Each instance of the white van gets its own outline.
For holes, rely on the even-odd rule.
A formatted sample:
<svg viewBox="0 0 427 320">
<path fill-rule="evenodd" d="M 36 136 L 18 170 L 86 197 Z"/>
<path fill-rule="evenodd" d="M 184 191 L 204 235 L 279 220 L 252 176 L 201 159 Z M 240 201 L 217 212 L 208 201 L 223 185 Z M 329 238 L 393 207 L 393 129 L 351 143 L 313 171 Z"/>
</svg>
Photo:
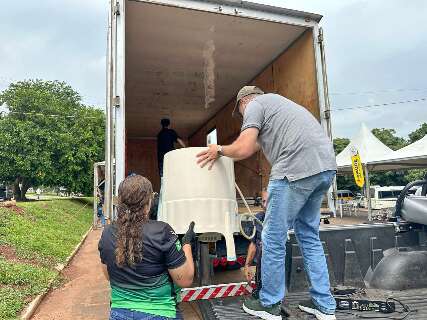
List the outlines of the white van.
<svg viewBox="0 0 427 320">
<path fill-rule="evenodd" d="M 404 188 L 404 186 L 389 186 L 385 187 L 377 186 L 371 186 L 370 190 L 371 200 L 371 205 L 372 209 L 377 210 L 388 208 L 393 208 L 396 204 L 397 199 Z M 408 194 L 414 194 L 416 191 L 416 187 L 409 190 Z"/>
</svg>

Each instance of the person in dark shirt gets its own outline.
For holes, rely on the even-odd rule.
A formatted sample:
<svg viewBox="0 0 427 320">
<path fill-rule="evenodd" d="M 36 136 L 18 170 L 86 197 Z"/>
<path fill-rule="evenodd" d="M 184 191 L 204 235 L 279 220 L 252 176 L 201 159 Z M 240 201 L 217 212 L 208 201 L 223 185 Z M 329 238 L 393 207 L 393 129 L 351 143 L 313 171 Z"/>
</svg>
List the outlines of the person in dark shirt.
<svg viewBox="0 0 427 320">
<path fill-rule="evenodd" d="M 253 297 L 257 298 L 262 285 L 261 280 L 261 267 L 262 245 L 261 235 L 262 231 L 262 225 L 256 222 L 254 223 L 256 230 L 256 232 L 249 245 L 246 260 L 244 269 L 245 277 L 248 282 L 252 281 L 254 276 L 250 268 L 255 259 L 256 263 L 256 271 L 255 276 L 256 288 L 253 293 Z M 265 217 L 265 211 L 267 207 L 267 201 L 268 195 L 267 191 L 262 191 L 262 204 L 263 212 L 259 212 L 255 215 L 257 219 L 263 222 Z"/>
<path fill-rule="evenodd" d="M 152 186 L 149 180 L 139 175 L 133 175 L 126 178 L 119 186 L 118 195 L 119 201 L 117 222 L 107 226 L 104 230 L 98 245 L 104 274 L 110 282 L 111 290 L 111 307 L 110 320 L 146 320 L 183 319 L 177 307 L 180 287 L 187 287 L 192 285 L 194 273 L 194 266 L 192 254 L 192 245 L 195 241 L 194 222 L 191 223 L 189 229 L 182 239 L 182 244 L 169 224 L 163 222 L 149 220 L 149 213 L 152 195 Z"/>
<path fill-rule="evenodd" d="M 157 144 L 158 162 L 159 174 L 161 178 L 163 175 L 163 160 L 166 153 L 175 149 L 175 143 L 179 143 L 182 147 L 186 147 L 184 142 L 178 135 L 175 130 L 169 128 L 170 124 L 170 120 L 166 118 L 161 120 L 161 124 L 162 128 L 160 132 L 158 133 L 157 138 Z"/>
</svg>

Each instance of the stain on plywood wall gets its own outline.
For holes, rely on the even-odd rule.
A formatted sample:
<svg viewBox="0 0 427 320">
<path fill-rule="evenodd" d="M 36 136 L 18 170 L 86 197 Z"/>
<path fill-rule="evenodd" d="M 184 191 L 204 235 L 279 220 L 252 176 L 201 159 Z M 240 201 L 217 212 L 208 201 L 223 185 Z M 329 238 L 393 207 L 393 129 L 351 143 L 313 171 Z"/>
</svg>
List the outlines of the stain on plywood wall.
<svg viewBox="0 0 427 320">
<path fill-rule="evenodd" d="M 312 31 L 308 30 L 296 41 L 280 56 L 252 81 L 250 84 L 258 86 L 266 92 L 280 94 L 297 103 L 305 107 L 318 119 L 320 114 L 317 87 L 317 82 Z M 217 130 L 219 144 L 230 144 L 237 138 L 240 132 L 241 120 L 237 118 L 232 118 L 231 114 L 234 107 L 235 101 L 233 100 L 226 105 L 211 119 L 207 122 L 189 138 L 189 146 L 206 146 L 206 134 L 215 127 Z M 268 183 L 271 166 L 263 154 L 260 152 L 250 158 L 235 164 L 235 172 L 236 180 L 245 196 L 253 196 L 259 193 L 262 189 L 267 187 Z"/>
</svg>

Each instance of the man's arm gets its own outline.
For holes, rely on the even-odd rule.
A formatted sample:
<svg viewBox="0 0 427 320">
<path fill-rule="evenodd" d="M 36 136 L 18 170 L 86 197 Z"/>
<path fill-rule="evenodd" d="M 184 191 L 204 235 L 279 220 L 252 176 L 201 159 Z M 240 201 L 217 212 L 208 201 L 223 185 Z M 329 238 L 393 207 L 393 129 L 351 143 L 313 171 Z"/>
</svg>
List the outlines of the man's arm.
<svg viewBox="0 0 427 320">
<path fill-rule="evenodd" d="M 256 127 L 252 127 L 246 129 L 240 133 L 239 137 L 230 145 L 222 146 L 222 154 L 235 160 L 242 160 L 248 158 L 261 148 L 257 142 L 259 131 Z M 208 164 L 209 164 L 209 169 L 211 169 L 214 163 L 219 156 L 218 151 L 218 145 L 209 145 L 208 149 L 198 154 L 197 157 L 198 158 L 197 162 L 202 168 Z"/>
<path fill-rule="evenodd" d="M 186 148 L 186 144 L 185 143 L 181 138 L 177 138 L 177 142 L 182 146 L 180 147 Z"/>
<path fill-rule="evenodd" d="M 248 249 L 244 270 L 245 277 L 248 282 L 252 280 L 254 275 L 252 273 L 250 268 L 255 256 L 256 252 L 256 247 L 255 243 L 251 242 L 250 243 Z"/>
</svg>

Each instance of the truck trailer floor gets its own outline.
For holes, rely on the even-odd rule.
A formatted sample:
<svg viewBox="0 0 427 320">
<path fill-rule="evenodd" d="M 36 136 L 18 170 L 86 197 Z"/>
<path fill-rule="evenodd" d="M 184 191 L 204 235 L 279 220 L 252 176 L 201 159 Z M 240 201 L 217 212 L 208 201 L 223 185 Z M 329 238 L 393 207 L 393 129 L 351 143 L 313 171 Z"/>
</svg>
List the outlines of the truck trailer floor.
<svg viewBox="0 0 427 320">
<path fill-rule="evenodd" d="M 427 289 L 422 289 L 418 290 L 411 290 L 384 294 L 388 297 L 392 296 L 410 307 L 411 313 L 403 312 L 402 308 L 396 304 L 396 308 L 397 312 L 388 314 L 376 312 L 342 311 L 337 311 L 336 316 L 338 320 L 365 319 L 371 319 L 384 320 L 388 319 L 401 320 L 410 320 L 427 319 Z M 245 313 L 242 308 L 243 298 L 239 297 L 237 298 L 232 298 L 218 299 L 200 302 L 199 305 L 204 320 L 222 320 L 259 319 Z M 307 315 L 307 314 L 298 310 L 298 302 L 309 298 L 308 293 L 294 293 L 288 295 L 285 301 L 284 307 L 289 316 L 283 319 L 296 320 L 315 320 L 314 316 Z"/>
</svg>

